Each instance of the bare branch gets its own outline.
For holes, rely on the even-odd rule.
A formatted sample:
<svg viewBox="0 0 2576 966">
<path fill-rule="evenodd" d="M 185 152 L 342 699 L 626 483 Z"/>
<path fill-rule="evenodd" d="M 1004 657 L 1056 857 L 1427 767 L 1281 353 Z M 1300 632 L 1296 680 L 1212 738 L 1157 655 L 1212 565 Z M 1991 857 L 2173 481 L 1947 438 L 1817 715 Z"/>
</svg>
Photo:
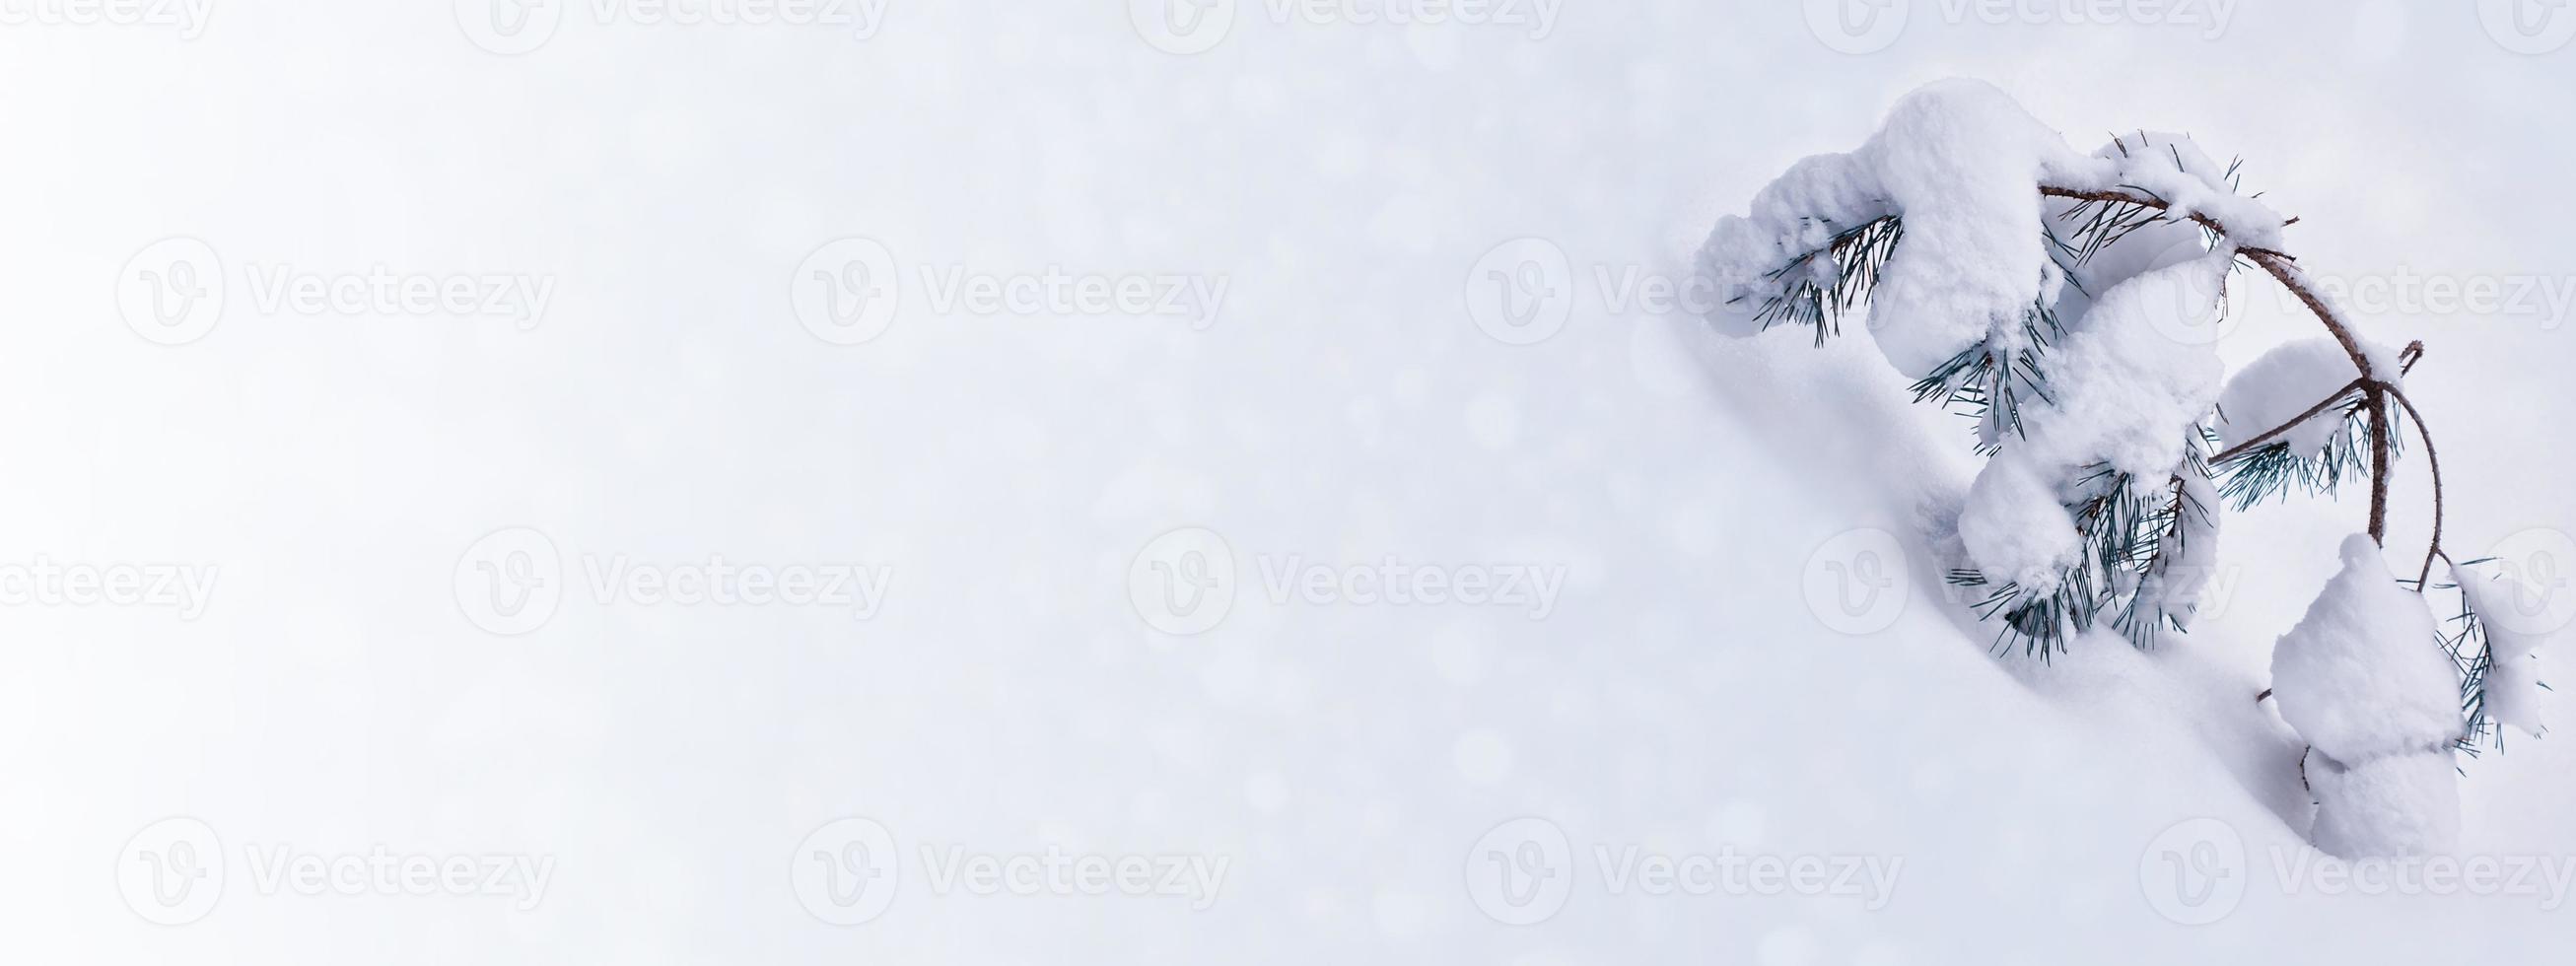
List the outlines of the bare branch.
<svg viewBox="0 0 2576 966">
<path fill-rule="evenodd" d="M 2230 447 L 2213 458 L 2212 463 L 2223 463 L 2292 429 L 2343 400 L 2350 393 L 2364 385 L 2365 380 L 2357 379 L 2339 388 L 2327 398 L 2312 406 L 2287 422 Z"/>
<path fill-rule="evenodd" d="M 2428 430 L 2420 414 L 2403 392 L 2392 386 L 2386 392 L 2397 401 L 2413 421 L 2424 444 L 2432 482 L 2434 516 L 2431 536 L 2427 552 L 2416 583 L 2419 595 L 2424 591 L 2433 559 L 2438 555 L 2444 556 L 2441 542 L 2444 513 L 2444 497 L 2438 456 Z"/>
</svg>

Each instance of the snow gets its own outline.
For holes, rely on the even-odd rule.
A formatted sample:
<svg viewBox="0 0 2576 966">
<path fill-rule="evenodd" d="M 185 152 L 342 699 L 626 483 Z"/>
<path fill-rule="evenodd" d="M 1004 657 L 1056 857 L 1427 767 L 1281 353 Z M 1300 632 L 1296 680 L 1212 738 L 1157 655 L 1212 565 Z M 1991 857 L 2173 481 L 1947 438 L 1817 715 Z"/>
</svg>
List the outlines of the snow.
<svg viewBox="0 0 2576 966">
<path fill-rule="evenodd" d="M 2464 725 L 2458 708 L 2459 672 L 2438 641 L 2436 624 L 2423 598 L 2396 583 L 2379 548 L 2366 534 L 2346 537 L 2341 549 L 2342 567 L 2310 605 L 2304 617 L 2275 644 L 2272 660 L 2274 698 L 2282 718 L 2313 747 L 2345 763 L 2446 747 L 2460 736 Z"/>
<path fill-rule="evenodd" d="M 1959 535 L 1972 561 L 1988 578 L 2042 594 L 2057 587 L 2082 548 L 2066 504 L 2076 475 L 2102 465 L 2127 475 L 2140 498 L 2168 490 L 2198 425 L 2216 403 L 2222 367 L 2214 348 L 2190 334 L 2210 330 L 2234 255 L 2232 246 L 2210 251 L 2190 214 L 2202 210 L 2243 220 L 2257 242 L 2272 243 L 2254 204 L 2235 197 L 2204 153 L 2186 137 L 2140 133 L 2081 157 L 2004 93 L 1980 81 L 1935 82 L 1903 98 L 1858 152 L 1806 158 L 1755 196 L 1749 215 L 1720 218 L 1694 259 L 1702 279 L 1735 279 L 1746 296 L 1711 317 L 1721 333 L 1744 335 L 1770 283 L 1745 284 L 1828 242 L 1835 232 L 1888 213 L 1901 216 L 1904 232 L 1869 299 L 1869 327 L 1879 352 L 1903 375 L 1919 377 L 1972 346 L 2007 356 L 2027 348 L 2026 321 L 2038 305 L 2049 305 L 2066 332 L 2048 356 L 2046 399 L 2024 403 L 2022 438 L 2006 438 L 1991 421 L 1979 431 L 2002 451 L 1977 479 L 1958 518 Z M 2133 231 L 2069 272 L 2046 239 L 2075 203 L 2039 194 L 2049 184 L 2083 187 L 2144 186 L 2175 203 L 2166 218 Z M 2158 582 L 2158 597 L 2188 597 L 2198 580 L 2179 569 Z"/>
<path fill-rule="evenodd" d="M 2191 126 L 2305 216 L 2291 248 L 2323 275 L 2399 263 L 2458 273 L 2571 263 L 2562 217 L 2508 172 L 2569 154 L 2567 56 L 2495 60 L 2476 28 L 2420 8 L 2406 58 L 2354 64 L 2332 28 L 2351 6 L 2289 0 L 2220 36 L 2096 24 L 2004 31 L 1916 22 L 1877 56 L 1824 50 L 1789 4 L 1598 4 L 1541 43 L 1489 31 L 1275 26 L 1241 3 L 1230 38 L 1193 58 L 1145 48 L 1117 4 L 899 5 L 879 37 L 589 23 L 576 3 L 545 50 L 501 59 L 462 43 L 447 4 L 226 4 L 203 39 L 171 44 L 149 27 L 0 30 L 11 133 L 0 168 L 34 191 L 1 239 L 13 349 L 0 355 L 14 467 L 0 478 L 16 552 L 223 563 L 214 606 L 192 624 L 137 610 L 0 607 L 0 770 L 3 960 L 32 963 L 1632 963 L 1786 959 L 1792 963 L 2550 962 L 2569 915 L 2516 896 L 2286 894 L 2267 867 L 2308 828 L 2298 740 L 2255 694 L 2268 656 L 2359 515 L 2355 501 L 2282 504 L 2228 520 L 2235 599 L 2151 654 L 2095 639 L 2049 664 L 1989 657 L 1993 627 L 1960 612 L 1927 554 L 1886 572 L 1914 593 L 1884 633 L 1845 638 L 1801 608 L 1798 560 L 1856 526 L 1913 536 L 1918 494 L 1954 511 L 1974 469 L 1958 419 L 1912 404 L 1868 338 L 1716 340 L 1693 320 L 1584 303 L 1547 343 L 1499 345 L 1459 315 L 1459 271 L 1500 240 L 1540 235 L 1594 264 L 1680 273 L 1708 226 L 1807 151 L 1861 144 L 1894 96 L 1947 71 L 1983 73 L 2088 146 L 2129 125 Z M 2457 549 L 2576 515 L 2565 448 L 2567 329 L 2383 318 L 2372 334 L 2434 341 L 2416 393 L 2441 436 Z M 558 307 L 538 331 L 502 334 L 463 320 L 263 319 L 238 300 L 202 344 L 142 345 L 102 303 L 121 258 L 169 233 L 201 235 L 239 265 L 553 273 Z M 1125 597 L 1125 571 L 1146 539 L 1184 523 L 1215 526 L 1243 553 L 1346 551 L 1341 560 L 1581 560 L 1549 620 L 1453 608 L 1276 606 L 1250 587 L 1221 626 L 1188 640 L 1150 633 Z M 1227 311 L 1205 332 L 1116 319 L 942 318 L 913 290 L 881 339 L 822 346 L 795 324 L 785 283 L 814 245 L 852 232 L 886 240 L 905 266 L 1231 273 Z M 940 895 L 911 873 L 883 918 L 840 929 L 808 916 L 786 874 L 798 839 L 845 814 L 882 819 L 903 845 L 1034 851 L 1059 842 L 1237 859 L 1217 904 Z M 711 551 L 772 563 L 853 557 L 900 564 L 880 617 L 591 602 L 576 553 L 675 559 Z M 552 854 L 561 869 L 542 906 L 256 892 L 242 844 Z M 1903 857 L 1893 903 L 1607 894 L 1587 853 L 1635 842 L 1657 851 Z M 2464 762 L 2465 848 L 2520 857 L 2576 854 L 2576 743 L 2540 740 Z M 468 628 L 446 583 L 462 548 L 499 525 L 554 533 L 575 589 L 543 630 L 502 641 Z M 184 812 L 219 826 L 237 864 L 207 921 L 159 928 L 127 911 L 106 872 L 136 828 Z M 1573 839 L 1576 892 L 1547 923 L 1505 927 L 1469 902 L 1459 864 L 1479 834 L 1514 816 L 1547 816 Z M 2213 926 L 2179 928 L 2141 896 L 2140 856 L 2163 829 L 2205 815 L 2242 833 L 2246 899 Z M 2222 355 L 2316 331 L 2247 276 L 2249 320 Z M 2401 478 L 2391 546 L 2421 546 L 2420 473 Z M 1509 742 L 1510 778 L 1470 785 L 1492 759 L 1457 752 L 1472 732 Z M 1516 408 L 1508 452 L 1493 442 L 1488 393 Z"/>
<path fill-rule="evenodd" d="M 1882 352 L 1900 373 L 1917 378 L 1993 333 L 2010 342 L 2041 296 L 2046 261 L 2041 228 L 2041 200 L 2034 186 L 2044 165 L 2071 162 L 2064 141 L 2000 91 L 1979 80 L 1938 81 L 1907 96 L 1891 110 L 1882 129 L 1858 151 L 1859 165 L 1873 172 L 1903 220 L 1905 236 L 1885 266 L 1870 305 L 1871 330 Z"/>
<path fill-rule="evenodd" d="M 2011 343 L 2043 293 L 2047 270 L 2037 185 L 2043 174 L 2079 164 L 2059 136 L 2023 111 L 2009 96 L 1980 80 L 1939 81 L 1907 95 L 1890 110 L 1881 128 L 1855 152 L 1805 158 L 1755 196 L 1749 215 L 1720 218 L 1694 260 L 1703 283 L 1753 293 L 1711 314 L 1717 329 L 1743 335 L 1768 286 L 1757 281 L 1843 230 L 1888 213 L 1903 218 L 1904 238 L 1884 267 L 1869 308 L 1870 330 L 1886 359 L 1905 375 L 1918 377 L 1990 335 Z"/>
<path fill-rule="evenodd" d="M 2179 219 L 2195 215 L 2205 216 L 2223 225 L 2230 241 L 2241 248 L 2280 250 L 2284 219 L 2258 200 L 2240 194 L 2226 180 L 2226 168 L 2209 157 L 2187 136 L 2160 132 L 2143 132 L 2115 139 L 2112 152 L 2089 170 L 2093 180 L 2081 187 L 2108 190 L 2140 190 L 2167 203 L 2167 217 Z"/>
<path fill-rule="evenodd" d="M 2492 658 L 2484 683 L 2484 711 L 2495 723 L 2516 728 L 2535 737 L 2542 731 L 2541 707 L 2550 692 L 2540 678 L 2542 664 L 2539 655 L 2548 635 L 2533 633 L 2519 621 L 2490 619 L 2484 615 L 2507 614 L 2527 588 L 2501 574 L 2481 574 L 2469 566 L 2453 565 L 2452 576 L 2479 618 Z"/>
<path fill-rule="evenodd" d="M 2096 249 L 2088 260 L 2069 268 L 2074 284 L 2064 286 L 2052 305 L 2061 321 L 2078 320 L 2091 308 L 2093 293 L 2104 293 L 2117 284 L 2141 273 L 2205 255 L 2209 249 L 2203 228 L 2183 217 L 2163 218 L 2132 229 L 2116 243 Z M 2064 241 L 2080 225 L 2066 216 L 2082 204 L 2074 199 L 2047 198 L 2048 225 Z M 2116 142 L 2096 150 L 2095 159 L 2117 158 L 2120 150 Z"/>
<path fill-rule="evenodd" d="M 2195 426 L 2215 399 L 2221 364 L 2210 346 L 2169 337 L 2214 313 L 2227 264 L 2226 253 L 2205 253 L 2201 257 L 2153 269 L 2115 284 L 2076 322 L 2049 358 L 2049 400 L 2024 406 L 2024 439 L 2007 441 L 1973 485 L 1960 519 L 1962 541 L 1980 570 L 2040 593 L 2055 588 L 2060 578 L 2050 571 L 2074 562 L 2074 520 L 2062 503 L 2061 481 L 2099 464 L 2127 474 L 2138 497 L 2165 500 Z"/>
<path fill-rule="evenodd" d="M 2426 855 L 2453 851 L 2458 836 L 2459 802 L 2452 747 L 2462 732 L 2458 671 L 2436 636 L 2436 625 L 2422 597 L 2396 584 L 2376 543 L 2364 535 L 2352 535 L 2341 547 L 2342 566 L 2297 625 L 2276 644 L 2272 657 L 2274 701 L 2282 718 L 2312 747 L 2306 777 L 2318 803 L 2310 838 L 2320 849 L 2347 858 Z"/>
<path fill-rule="evenodd" d="M 2360 376 L 2351 359 L 2333 338 L 2319 337 L 2289 342 L 2267 351 L 2233 375 L 2219 401 L 2221 416 L 2218 427 L 2222 448 L 2231 448 L 2273 428 L 2285 424 Z M 2331 406 L 2272 439 L 2287 443 L 2295 454 L 2311 458 L 2321 453 L 2346 426 L 2342 410 Z"/>
<path fill-rule="evenodd" d="M 1996 458 L 1977 476 L 1958 518 L 1958 535 L 1971 561 L 1992 583 L 2011 582 L 2032 593 L 2044 594 L 2055 590 L 2063 580 L 2062 571 L 2078 563 L 2082 549 L 2080 531 L 2058 497 L 2053 469 L 2013 455 L 2012 450 Z"/>
<path fill-rule="evenodd" d="M 2224 368 L 2210 346 L 2173 337 L 2173 333 L 2201 327 L 2215 314 L 2231 253 L 2220 252 L 2151 270 L 2114 285 L 2070 330 L 2048 361 L 2050 399 L 2030 421 L 2028 449 L 2069 467 L 2100 459 L 2146 486 L 2161 490 L 2182 458 L 2189 432 L 2214 405 Z"/>
<path fill-rule="evenodd" d="M 2304 773 L 2319 804 L 2310 835 L 2318 849 L 2349 859 L 2455 854 L 2459 838 L 2460 804 L 2454 757 L 2447 749 L 2380 756 L 2347 765 L 2321 752 L 2310 756 Z"/>
<path fill-rule="evenodd" d="M 1768 294 L 1778 289 L 1767 277 L 1801 254 L 1823 248 L 1835 234 L 1892 212 L 1874 172 L 1852 154 L 1828 154 L 1803 158 L 1754 196 L 1750 215 L 1720 218 L 1698 255 L 1697 268 L 1702 284 L 1726 297 L 1710 299 L 1708 318 L 1719 331 L 1740 337 L 1755 334 L 1762 328 L 1754 318 Z M 1831 282 L 1831 260 L 1819 258 L 1810 265 L 1820 283 Z M 1778 285 L 1793 283 L 1796 278 L 1783 278 Z"/>
<path fill-rule="evenodd" d="M 2187 473 L 2183 475 L 2186 505 L 2202 508 L 2203 514 L 2184 513 L 2179 539 L 2160 548 L 2166 557 L 2162 567 L 2143 576 L 2136 597 L 2144 604 L 2178 615 L 2189 613 L 2216 578 L 2220 567 L 2218 554 L 2221 504 L 2215 482 L 2208 477 Z"/>
</svg>

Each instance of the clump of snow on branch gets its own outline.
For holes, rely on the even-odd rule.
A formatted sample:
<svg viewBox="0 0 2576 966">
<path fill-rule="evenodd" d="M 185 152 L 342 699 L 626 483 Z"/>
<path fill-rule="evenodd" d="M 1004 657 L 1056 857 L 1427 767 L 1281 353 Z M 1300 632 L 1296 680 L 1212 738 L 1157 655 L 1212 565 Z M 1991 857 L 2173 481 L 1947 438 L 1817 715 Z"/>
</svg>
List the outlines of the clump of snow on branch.
<svg viewBox="0 0 2576 966">
<path fill-rule="evenodd" d="M 2450 850 L 2457 836 L 2458 804 L 2452 748 L 2465 727 L 2458 703 L 2460 677 L 2421 598 L 2398 584 L 2374 541 L 2355 534 L 2342 545 L 2342 567 L 2297 625 L 2276 644 L 2272 661 L 2274 695 L 2281 717 L 2311 746 L 2306 777 L 2319 805 L 2311 838 L 2321 849 L 2349 858 L 2430 854 Z"/>
<path fill-rule="evenodd" d="M 2187 433 L 2215 404 L 2224 369 L 2211 346 L 2178 341 L 2171 333 L 2206 324 L 2215 313 L 2232 252 L 2223 251 L 2142 273 L 2112 286 L 2082 318 L 2068 322 L 2069 332 L 2053 359 L 2049 379 L 2054 401 L 2043 405 L 2018 449 L 2049 457 L 2067 467 L 2101 461 L 2152 488 L 2162 489 L 2182 456 Z"/>
<path fill-rule="evenodd" d="M 1901 373 L 1918 378 L 1965 349 L 1991 339 L 1999 349 L 2018 348 L 2024 321 L 2033 308 L 2053 300 L 2063 270 L 2047 254 L 2042 214 L 2065 210 L 2063 200 L 2042 201 L 2039 188 L 2142 192 L 2169 203 L 2169 227 L 2149 252 L 2198 231 L 2187 219 L 2198 213 L 2222 222 L 2241 246 L 2275 245 L 2282 219 L 2259 202 L 2236 194 L 2220 166 L 2180 135 L 2147 134 L 2120 140 L 2087 158 L 2006 95 L 1980 80 L 1947 80 L 1926 86 L 1899 101 L 1873 136 L 1854 152 L 1807 157 L 1757 194 L 1747 215 L 1720 218 L 1694 260 L 1700 283 L 1727 296 L 1708 315 L 1717 329 L 1747 335 L 1776 320 L 1760 314 L 1770 298 L 1803 282 L 1830 287 L 1841 281 L 1833 261 L 1811 257 L 1838 236 L 1890 215 L 1903 219 L 1904 241 L 1887 260 L 1870 301 L 1871 328 L 1881 351 Z M 2121 278 L 2151 265 L 2118 272 Z"/>
<path fill-rule="evenodd" d="M 1904 222 L 1905 240 L 1888 261 L 1872 298 L 1873 333 L 1882 352 L 1901 373 L 1915 378 L 1989 336 L 2011 342 L 2048 284 L 2040 198 L 2033 186 L 2045 168 L 2074 162 L 2063 141 L 1999 91 L 1980 82 L 1952 82 L 1926 87 L 1902 101 L 1857 156 L 1874 171 Z"/>
<path fill-rule="evenodd" d="M 2316 338 L 2296 341 L 2273 348 L 2242 368 L 2230 381 L 2219 403 L 2223 417 L 2217 426 L 2222 448 L 2234 448 L 2269 430 L 2284 425 L 2361 376 L 2349 356 L 2333 338 Z M 2305 458 L 2320 455 L 2346 427 L 2346 413 L 2329 406 L 2270 439 L 2287 444 L 2293 454 Z"/>
<path fill-rule="evenodd" d="M 2464 724 L 2458 705 L 2459 671 L 2442 648 L 2434 620 L 2421 597 L 2403 587 L 2389 571 L 2379 547 L 2365 535 L 2353 535 L 2342 544 L 2342 568 L 2299 621 L 2276 645 L 2272 659 L 2273 685 L 2281 717 L 2312 746 L 2347 763 L 2394 753 L 2449 747 L 2460 735 Z"/>
<path fill-rule="evenodd" d="M 2148 132 L 2116 140 L 2108 153 L 2096 153 L 2096 163 L 2071 173 L 2059 186 L 2096 190 L 2125 190 L 2144 193 L 2167 203 L 2166 216 L 2177 220 L 2200 216 L 2221 224 L 2232 241 L 2241 248 L 2279 250 L 2285 220 L 2261 201 L 2238 193 L 2226 177 L 2230 169 L 2211 160 L 2189 137 L 2171 133 Z"/>
<path fill-rule="evenodd" d="M 2223 252 L 2148 271 L 2113 285 L 2071 329 L 2054 355 L 2049 377 L 2051 401 L 2034 405 L 2026 415 L 2024 439 L 2001 450 L 1973 483 L 1960 519 L 1962 542 L 1979 568 L 2041 594 L 2055 588 L 2064 570 L 2077 564 L 2081 546 L 2073 520 L 2056 483 L 2085 467 L 2105 466 L 2126 476 L 2134 498 L 2171 501 L 2175 468 L 2182 462 L 2192 429 L 2214 403 L 2223 367 L 2210 347 L 2176 341 L 2165 334 L 2214 314 L 2229 255 Z"/>
<path fill-rule="evenodd" d="M 2483 682 L 2483 712 L 2492 723 L 2514 727 L 2536 737 L 2542 730 L 2540 707 L 2546 688 L 2540 678 L 2540 651 L 2546 635 L 2532 633 L 2518 621 L 2497 616 L 2516 614 L 2516 598 L 2526 591 L 2518 584 L 2500 575 L 2481 575 L 2464 566 L 2455 565 L 2451 572 L 2486 638 L 2489 662 Z"/>
<path fill-rule="evenodd" d="M 2054 476 L 2044 476 L 2033 460 L 1998 457 L 1979 473 L 1958 519 L 1958 531 L 1963 546 L 1984 573 L 2046 594 L 2060 585 L 2065 571 L 2078 565 L 2083 547 L 2076 523 L 2058 499 Z"/>
<path fill-rule="evenodd" d="M 1880 349 L 1901 372 L 1916 378 L 1993 333 L 2010 339 L 2047 285 L 2038 180 L 2083 164 L 2059 138 L 2000 91 L 1980 81 L 1955 80 L 1933 84 L 1906 97 L 1890 113 L 1881 129 L 1855 152 L 1805 158 L 1755 197 L 1749 215 L 1721 218 L 1696 258 L 1697 271 L 1723 291 L 1741 294 L 1712 313 L 1712 321 L 1733 334 L 1750 334 L 1766 296 L 1800 279 L 1778 274 L 1840 233 L 1890 214 L 1903 218 L 1904 240 L 1885 264 L 1871 299 L 1873 328 Z M 1831 260 L 1817 259 L 1804 266 L 1811 281 L 1835 282 Z"/>
</svg>

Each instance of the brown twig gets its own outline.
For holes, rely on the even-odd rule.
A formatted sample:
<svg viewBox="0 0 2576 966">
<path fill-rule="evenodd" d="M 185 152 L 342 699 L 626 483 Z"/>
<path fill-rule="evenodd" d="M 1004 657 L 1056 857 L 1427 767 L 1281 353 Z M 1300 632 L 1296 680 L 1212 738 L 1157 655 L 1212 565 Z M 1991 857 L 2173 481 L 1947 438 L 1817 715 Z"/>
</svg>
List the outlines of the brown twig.
<svg viewBox="0 0 2576 966">
<path fill-rule="evenodd" d="M 2223 463 L 2296 427 L 2343 400 L 2349 393 L 2363 386 L 2365 380 L 2357 379 L 2339 388 L 2331 395 L 2282 425 L 2275 427 L 2228 448 L 2212 458 L 2212 463 Z"/>
<path fill-rule="evenodd" d="M 2368 533 L 2374 542 L 2384 546 L 2387 502 L 2391 464 L 2386 383 L 2374 382 L 2365 388 L 2372 445 L 2372 495 Z"/>
<path fill-rule="evenodd" d="M 2443 555 L 2441 542 L 2444 516 L 2444 496 L 2437 452 L 2421 415 L 2403 392 L 2392 386 L 2386 392 L 2395 399 L 2413 421 L 2424 444 L 2433 490 L 2433 526 L 2427 552 L 2416 583 L 2419 595 L 2424 592 L 2433 560 L 2438 555 Z"/>
<path fill-rule="evenodd" d="M 2277 250 L 2239 245 L 2237 250 L 2290 290 L 2331 333 L 2364 377 L 2377 377 L 2355 336 L 2307 282 L 2292 257 Z M 2045 185 L 2040 188 L 2041 195 L 2076 200 L 2132 204 L 2160 210 L 2170 210 L 2169 202 L 2148 195 L 2126 191 L 2076 189 Z M 2190 220 L 2222 236 L 2234 238 L 2227 226 L 2208 215 L 2196 212 L 2187 215 Z"/>
</svg>

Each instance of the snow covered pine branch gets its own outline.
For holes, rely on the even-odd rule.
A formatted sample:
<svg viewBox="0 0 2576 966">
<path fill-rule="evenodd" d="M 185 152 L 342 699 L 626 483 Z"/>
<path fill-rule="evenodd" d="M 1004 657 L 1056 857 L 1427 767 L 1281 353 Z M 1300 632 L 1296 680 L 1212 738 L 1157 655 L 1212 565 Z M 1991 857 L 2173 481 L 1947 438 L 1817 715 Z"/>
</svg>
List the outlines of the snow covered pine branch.
<svg viewBox="0 0 2576 966">
<path fill-rule="evenodd" d="M 2342 856 L 2424 854 L 2452 848 L 2457 829 L 2456 753 L 2500 737 L 2503 724 L 2537 734 L 2534 640 L 2487 619 L 2517 589 L 2470 563 L 2453 565 L 2440 588 L 2459 598 L 2453 633 L 2443 634 L 2425 599 L 2441 540 L 2441 480 L 2432 442 L 2401 383 L 2423 349 L 2367 344 L 2282 247 L 2286 222 L 2184 136 L 2138 131 L 2082 156 L 1998 89 L 1955 79 L 1909 94 L 1856 152 L 1806 157 L 1755 196 L 1749 215 L 1719 220 L 1693 266 L 1716 328 L 1742 337 L 1779 325 L 1809 327 L 1819 345 L 1861 309 L 1878 351 L 1913 384 L 1913 395 L 1974 417 L 1977 452 L 1987 457 L 1956 516 L 1956 543 L 1964 553 L 1951 582 L 1983 590 L 1978 616 L 1999 622 L 1997 647 L 2045 657 L 2104 625 L 2143 649 L 2165 630 L 2185 631 L 2214 560 L 2222 503 L 2242 509 L 2292 490 L 2329 494 L 2346 481 L 2369 480 L 2368 527 L 2341 546 L 2342 570 L 2274 650 L 2274 698 L 2284 721 L 2310 745 L 2305 776 L 2319 804 L 2311 839 Z M 2227 379 L 2212 343 L 2233 268 L 2253 266 L 2295 294 L 2328 336 L 2280 346 Z M 2433 537 L 2412 580 L 2393 575 L 2383 555 L 2390 473 L 2401 449 L 2408 422 L 2434 476 Z"/>
</svg>

